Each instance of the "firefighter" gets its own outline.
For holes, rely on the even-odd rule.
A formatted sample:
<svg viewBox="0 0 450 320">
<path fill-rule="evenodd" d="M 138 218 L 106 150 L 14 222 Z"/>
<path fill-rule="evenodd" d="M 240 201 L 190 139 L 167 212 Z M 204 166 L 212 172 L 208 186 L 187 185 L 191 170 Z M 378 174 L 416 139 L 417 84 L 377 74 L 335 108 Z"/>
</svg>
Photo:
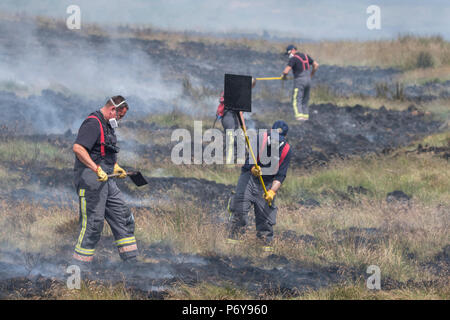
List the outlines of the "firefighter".
<svg viewBox="0 0 450 320">
<path fill-rule="evenodd" d="M 234 196 L 229 205 L 229 209 L 231 212 L 231 220 L 227 242 L 231 244 L 238 243 L 240 236 L 244 234 L 248 221 L 248 213 L 252 204 L 254 206 L 257 237 L 262 243 L 262 249 L 268 252 L 273 251 L 271 244 L 273 237 L 273 227 L 276 222 L 277 207 L 275 205 L 274 201 L 276 194 L 286 177 L 286 175 L 292 155 L 289 144 L 286 141 L 286 135 L 288 131 L 288 124 L 280 119 L 273 124 L 272 129 L 278 131 L 279 135 L 279 148 L 275 151 L 279 157 L 275 157 L 278 161 L 275 171 L 265 175 L 264 171 L 270 164 L 261 165 L 260 158 L 266 147 L 267 155 L 271 157 L 271 138 L 269 134 L 265 133 L 263 139 L 258 144 L 258 162 L 259 168 L 249 163 L 248 156 L 245 164 L 242 168 Z M 267 190 L 267 195 L 264 194 L 264 190 L 258 178 L 261 174 Z"/>
<path fill-rule="evenodd" d="M 238 117 L 241 117 L 244 126 L 245 124 L 242 111 L 239 112 L 231 110 L 225 109 L 224 98 L 224 92 L 222 92 L 219 101 L 220 103 L 217 109 L 216 114 L 216 119 L 220 119 L 224 130 L 226 135 L 226 164 L 232 164 L 234 157 L 234 151 L 237 147 L 235 139 L 235 130 L 239 129 L 240 125 Z"/>
<path fill-rule="evenodd" d="M 136 240 L 134 236 L 135 223 L 133 215 L 123 199 L 121 192 L 117 186 L 115 180 L 107 178 L 109 174 L 119 174 L 118 178 L 125 178 L 127 174 L 117 163 L 117 156 L 119 149 L 114 129 L 117 125 L 117 119 L 123 119 L 129 108 L 125 98 L 119 95 L 109 99 L 101 109 L 92 113 L 85 119 L 80 128 L 72 150 L 75 154 L 74 181 L 79 198 L 80 210 L 80 231 L 73 256 L 75 262 L 92 262 L 96 245 L 100 238 L 105 218 L 111 228 L 119 254 L 122 260 L 129 261 L 134 261 L 138 255 Z"/>
<path fill-rule="evenodd" d="M 292 97 L 292 103 L 295 119 L 301 121 L 307 121 L 309 118 L 309 112 L 308 105 L 310 94 L 311 80 L 320 65 L 307 54 L 298 52 L 296 47 L 293 45 L 289 45 L 286 49 L 285 54 L 289 56 L 289 61 L 282 74 L 281 78 L 285 80 L 290 70 L 292 70 L 294 75 L 294 83 Z"/>
</svg>

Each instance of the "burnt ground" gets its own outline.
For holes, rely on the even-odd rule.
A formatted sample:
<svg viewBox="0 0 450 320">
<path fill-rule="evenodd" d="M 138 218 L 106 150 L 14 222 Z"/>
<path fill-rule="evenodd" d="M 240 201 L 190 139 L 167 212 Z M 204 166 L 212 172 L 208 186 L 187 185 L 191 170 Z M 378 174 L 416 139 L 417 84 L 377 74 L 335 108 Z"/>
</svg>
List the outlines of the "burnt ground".
<svg viewBox="0 0 450 320">
<path fill-rule="evenodd" d="M 142 261 L 132 265 L 123 263 L 113 258 L 114 254 L 110 244 L 114 239 L 104 236 L 98 244 L 95 262 L 88 268 L 82 266 L 82 279 L 110 285 L 121 284 L 133 292 L 136 297 L 155 299 L 164 299 L 173 287 L 181 284 L 192 285 L 203 283 L 232 285 L 246 290 L 256 298 L 263 298 L 268 295 L 277 295 L 287 298 L 299 296 L 306 290 L 313 290 L 332 285 L 343 284 L 349 281 L 363 281 L 367 278 L 366 270 L 360 270 L 337 264 L 333 264 L 326 267 L 314 265 L 306 265 L 283 256 L 272 254 L 260 258 L 257 265 L 249 259 L 235 256 L 180 254 L 175 253 L 168 244 L 160 243 L 149 245 L 138 244 Z M 72 252 L 73 247 L 59 247 L 54 256 L 47 256 L 15 250 L 0 249 L 0 299 L 10 298 L 19 295 L 24 298 L 39 298 L 51 299 L 56 298 L 50 291 L 54 286 L 64 287 L 69 275 L 65 269 L 74 263 L 69 258 Z M 352 228 L 344 230 L 337 230 L 334 234 L 337 243 L 350 242 L 358 246 L 371 246 L 383 241 L 386 235 L 375 228 Z M 430 288 L 439 284 L 432 281 L 421 281 L 417 282 L 410 280 L 404 283 L 385 276 L 382 278 L 381 285 L 384 291 L 405 288 Z M 448 274 L 450 263 L 448 245 L 430 261 L 421 266 L 431 270 L 435 273 L 442 275 Z M 293 245 L 302 240 L 313 244 L 316 240 L 312 236 L 298 235 L 292 231 L 286 231 L 280 237 Z"/>
<path fill-rule="evenodd" d="M 385 153 L 399 147 L 404 146 L 419 138 L 439 131 L 442 126 L 441 122 L 433 120 L 423 115 L 416 115 L 408 111 L 398 111 L 388 110 L 383 107 L 377 110 L 359 105 L 354 106 L 340 107 L 330 104 L 310 105 L 310 120 L 300 125 L 291 125 L 287 138 L 293 149 L 294 153 L 293 160 L 294 166 L 308 167 L 317 164 L 323 164 L 334 158 L 344 158 L 350 155 L 362 155 L 372 153 Z M 290 111 L 290 105 L 282 105 L 274 110 L 281 112 L 287 109 Z M 261 103 L 260 107 L 266 111 L 270 110 L 272 106 Z M 270 128 L 270 124 L 259 124 L 260 127 Z"/>
<path fill-rule="evenodd" d="M 315 289 L 335 283 L 341 279 L 337 267 L 324 269 L 316 266 L 306 266 L 293 262 L 289 262 L 287 258 L 271 255 L 263 260 L 265 267 L 258 267 L 253 265 L 252 261 L 244 258 L 223 256 L 203 256 L 183 254 L 175 254 L 169 246 L 158 244 L 140 248 L 141 258 L 150 262 L 139 262 L 135 265 L 130 266 L 116 260 L 112 261 L 108 256 L 108 252 L 101 250 L 97 255 L 98 262 L 93 264 L 89 270 L 84 270 L 83 275 L 89 279 L 113 284 L 120 283 L 124 278 L 126 286 L 138 291 L 145 292 L 151 299 L 166 294 L 169 288 L 181 283 L 193 285 L 203 282 L 215 283 L 219 282 L 228 283 L 247 290 L 256 297 L 265 294 L 283 294 L 287 296 L 296 295 L 307 289 Z M 2 258 L 0 278 L 0 294 L 7 296 L 16 282 L 26 279 L 32 282 L 42 278 L 63 281 L 69 276 L 64 271 L 69 264 L 67 260 L 55 257 L 43 257 L 28 255 L 18 251 L 12 253 L 2 251 L 1 255 L 8 256 L 7 260 Z M 112 241 L 112 239 L 105 239 L 101 241 Z M 37 291 L 31 295 L 40 295 Z M 98 246 L 102 249 L 102 242 Z"/>
</svg>

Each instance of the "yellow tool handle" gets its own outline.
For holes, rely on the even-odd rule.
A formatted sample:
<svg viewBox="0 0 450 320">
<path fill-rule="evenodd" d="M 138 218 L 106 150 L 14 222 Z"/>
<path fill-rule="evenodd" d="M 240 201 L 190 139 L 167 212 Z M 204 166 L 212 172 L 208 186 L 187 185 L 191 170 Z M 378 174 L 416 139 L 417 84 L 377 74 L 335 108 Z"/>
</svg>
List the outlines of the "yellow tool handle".
<svg viewBox="0 0 450 320">
<path fill-rule="evenodd" d="M 253 151 L 246 131 L 246 127 L 243 120 L 243 115 L 241 112 L 239 115 L 241 122 L 242 127 L 247 144 L 248 148 L 249 149 L 255 164 L 255 166 L 258 170 L 259 166 L 257 165 L 257 161 Z M 265 196 L 267 197 L 268 193 L 263 180 L 262 176 L 260 174 L 259 179 L 260 181 L 264 191 Z M 271 202 L 268 202 L 268 205 L 271 206 Z"/>
<path fill-rule="evenodd" d="M 252 149 L 250 146 L 249 138 L 248 137 L 245 131 L 244 132 L 250 152 L 255 163 L 255 168 L 257 169 L 261 168 L 257 165 L 257 161 Z M 263 187 L 265 195 L 267 195 L 267 191 L 261 175 L 260 174 L 259 178 Z"/>
<path fill-rule="evenodd" d="M 260 78 L 256 78 L 256 80 L 280 80 L 282 79 L 281 75 L 280 77 L 272 77 Z"/>
<path fill-rule="evenodd" d="M 243 126 L 244 133 L 247 143 L 249 149 L 255 164 L 255 166 L 258 170 L 259 168 L 258 164 L 257 166 L 257 161 L 250 144 L 249 139 L 246 132 L 245 128 Z M 260 181 L 264 191 L 265 196 L 267 197 L 268 193 L 263 180 L 262 176 L 260 174 L 259 179 Z M 271 202 L 268 202 L 269 206 L 271 206 Z"/>
</svg>

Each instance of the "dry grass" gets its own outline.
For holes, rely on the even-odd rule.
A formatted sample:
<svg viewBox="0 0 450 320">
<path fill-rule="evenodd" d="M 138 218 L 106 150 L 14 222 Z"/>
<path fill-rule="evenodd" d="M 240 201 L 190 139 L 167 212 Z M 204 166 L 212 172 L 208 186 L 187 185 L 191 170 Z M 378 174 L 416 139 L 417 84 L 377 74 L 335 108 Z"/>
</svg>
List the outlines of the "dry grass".
<svg viewBox="0 0 450 320">
<path fill-rule="evenodd" d="M 64 244 L 68 244 L 75 243 L 78 223 L 78 209 L 76 209 L 77 203 L 73 208 L 63 207 L 56 205 L 52 207 L 46 208 L 38 204 L 28 203 L 11 204 L 3 200 L 0 205 L 0 225 L 3 230 L 9 230 L 0 235 L 0 242 L 7 247 L 11 246 L 27 252 L 43 252 L 52 251 Z"/>
<path fill-rule="evenodd" d="M 254 297 L 250 294 L 244 290 L 238 288 L 234 285 L 230 283 L 225 282 L 214 284 L 206 283 L 204 282 L 194 286 L 190 286 L 183 283 L 180 283 L 176 286 L 170 290 L 168 296 L 165 298 L 172 300 L 245 300 L 254 299 Z"/>
<path fill-rule="evenodd" d="M 64 286 L 62 286 L 52 292 L 52 294 L 56 299 L 61 300 L 131 300 L 135 300 L 140 298 L 133 293 L 130 289 L 127 289 L 124 283 L 119 283 L 114 285 L 110 284 L 106 284 L 99 282 L 90 280 L 86 280 L 81 282 L 81 288 L 78 290 L 72 290 L 68 289 Z"/>
<path fill-rule="evenodd" d="M 90 280 L 81 281 L 81 288 L 76 290 L 67 288 L 66 284 L 59 281 L 53 281 L 48 289 L 43 290 L 40 296 L 32 295 L 28 292 L 22 289 L 9 292 L 7 298 L 10 300 L 41 300 L 39 299 L 48 300 L 135 300 L 144 299 L 145 295 L 134 292 L 126 287 L 124 283 L 112 284 L 106 284 L 101 282 Z"/>
<path fill-rule="evenodd" d="M 15 162 L 17 166 L 25 166 L 37 162 L 43 162 L 47 163 L 52 167 L 59 168 L 64 167 L 64 165 L 73 160 L 67 152 L 61 152 L 61 149 L 47 142 L 33 142 L 18 138 L 11 138 L 9 139 L 0 141 L 0 161 L 8 161 Z"/>
<path fill-rule="evenodd" d="M 365 158 L 356 157 L 345 161 L 339 160 L 334 160 L 325 168 L 305 170 L 299 169 L 289 173 L 289 177 L 284 184 L 280 194 L 285 198 L 282 203 L 289 203 L 303 196 L 319 196 L 325 193 L 330 195 L 329 199 L 334 200 L 333 193 L 339 198 L 338 192 L 347 192 L 347 186 L 357 187 L 361 186 L 369 190 L 368 197 L 381 200 L 385 198 L 388 193 L 398 189 L 413 197 L 415 201 L 426 203 L 441 203 L 450 204 L 450 165 L 445 159 L 429 154 L 419 154 L 414 153 L 406 154 L 400 151 L 392 156 L 386 157 L 369 156 Z M 415 145 L 411 145 L 408 149 L 415 149 Z M 444 135 L 448 140 L 448 132 Z"/>
<path fill-rule="evenodd" d="M 400 36 L 393 40 L 371 41 L 362 42 L 352 41 L 320 42 L 321 43 L 302 44 L 300 49 L 309 53 L 318 61 L 328 64 L 343 65 L 371 66 L 388 67 L 396 67 L 405 70 L 420 68 L 418 59 L 421 52 L 427 52 L 432 56 L 433 64 L 437 67 L 450 65 L 450 43 L 439 36 L 429 37 L 417 37 L 410 34 L 405 36 Z"/>
<path fill-rule="evenodd" d="M 404 289 L 398 289 L 387 291 L 378 291 L 368 290 L 363 283 L 359 285 L 348 285 L 344 286 L 338 285 L 328 288 L 308 292 L 299 297 L 299 300 L 441 300 L 443 299 L 448 300 L 450 297 L 450 286 L 447 286 L 439 288 L 424 288 L 416 289 L 412 288 Z"/>
<path fill-rule="evenodd" d="M 396 80 L 405 83 L 416 84 L 420 85 L 429 82 L 437 82 L 450 80 L 450 65 L 444 65 L 439 67 L 429 68 L 424 69 L 422 68 L 407 71 L 401 74 Z"/>
<path fill-rule="evenodd" d="M 432 65 L 436 67 L 446 66 L 450 65 L 450 43 L 439 36 L 425 37 L 406 35 L 391 40 L 371 41 L 332 41 L 308 43 L 303 43 L 297 46 L 300 50 L 308 53 L 321 64 L 348 66 L 352 65 L 356 66 L 385 67 L 394 67 L 406 70 L 421 68 L 419 57 L 424 52 L 430 54 Z M 119 37 L 136 37 L 141 39 L 166 41 L 173 50 L 179 49 L 178 44 L 188 41 L 200 42 L 211 45 L 222 44 L 232 47 L 244 47 L 261 52 L 284 53 L 287 43 L 273 42 L 260 39 L 249 39 L 244 36 L 239 39 L 230 39 L 205 36 L 191 36 L 181 33 L 152 30 L 154 32 L 131 32 L 120 34 Z"/>
<path fill-rule="evenodd" d="M 347 204 L 338 205 L 324 205 L 316 209 L 296 209 L 280 208 L 277 228 L 278 234 L 284 230 L 293 230 L 300 235 L 311 235 L 318 239 L 318 243 L 298 243 L 294 244 L 280 240 L 276 248 L 277 253 L 302 261 L 318 264 L 324 264 L 335 263 L 353 267 L 359 270 L 370 265 L 376 265 L 381 268 L 382 274 L 403 282 L 410 279 L 421 280 L 430 280 L 426 277 L 434 278 L 419 267 L 419 262 L 425 262 L 433 258 L 448 242 L 448 221 L 450 217 L 449 206 L 438 208 L 434 206 L 413 205 L 409 207 L 400 205 L 390 205 L 380 201 L 363 201 L 358 205 Z M 334 233 L 338 230 L 347 230 L 351 228 L 377 228 L 376 235 L 366 235 L 362 232 L 359 236 L 367 238 L 367 243 L 357 243 L 355 236 L 350 233 L 344 237 Z M 416 256 L 412 261 L 407 256 L 412 253 Z"/>
</svg>

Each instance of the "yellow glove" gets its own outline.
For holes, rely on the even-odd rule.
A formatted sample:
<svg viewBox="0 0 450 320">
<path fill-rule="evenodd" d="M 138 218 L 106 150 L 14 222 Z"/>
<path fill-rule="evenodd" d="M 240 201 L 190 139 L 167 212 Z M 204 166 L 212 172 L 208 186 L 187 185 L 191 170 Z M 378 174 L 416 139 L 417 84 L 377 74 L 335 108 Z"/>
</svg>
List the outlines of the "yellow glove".
<svg viewBox="0 0 450 320">
<path fill-rule="evenodd" d="M 119 174 L 118 178 L 122 178 L 121 179 L 126 177 L 127 175 L 126 171 L 122 168 L 116 163 L 114 166 L 113 174 Z"/>
<path fill-rule="evenodd" d="M 284 72 L 281 76 L 281 80 L 287 80 L 287 74 L 284 74 Z"/>
<path fill-rule="evenodd" d="M 251 172 L 255 177 L 257 177 L 261 176 L 261 168 L 258 166 L 257 168 L 255 165 L 253 167 L 252 165 Z"/>
<path fill-rule="evenodd" d="M 108 176 L 103 170 L 100 165 L 99 167 L 98 165 L 96 172 L 99 179 L 96 180 L 103 182 L 104 182 L 108 180 Z"/>
<path fill-rule="evenodd" d="M 273 201 L 274 198 L 276 194 L 273 190 L 271 190 L 271 189 L 267 191 L 267 196 L 265 193 L 264 198 L 266 200 L 269 205 L 270 206 Z"/>
</svg>

